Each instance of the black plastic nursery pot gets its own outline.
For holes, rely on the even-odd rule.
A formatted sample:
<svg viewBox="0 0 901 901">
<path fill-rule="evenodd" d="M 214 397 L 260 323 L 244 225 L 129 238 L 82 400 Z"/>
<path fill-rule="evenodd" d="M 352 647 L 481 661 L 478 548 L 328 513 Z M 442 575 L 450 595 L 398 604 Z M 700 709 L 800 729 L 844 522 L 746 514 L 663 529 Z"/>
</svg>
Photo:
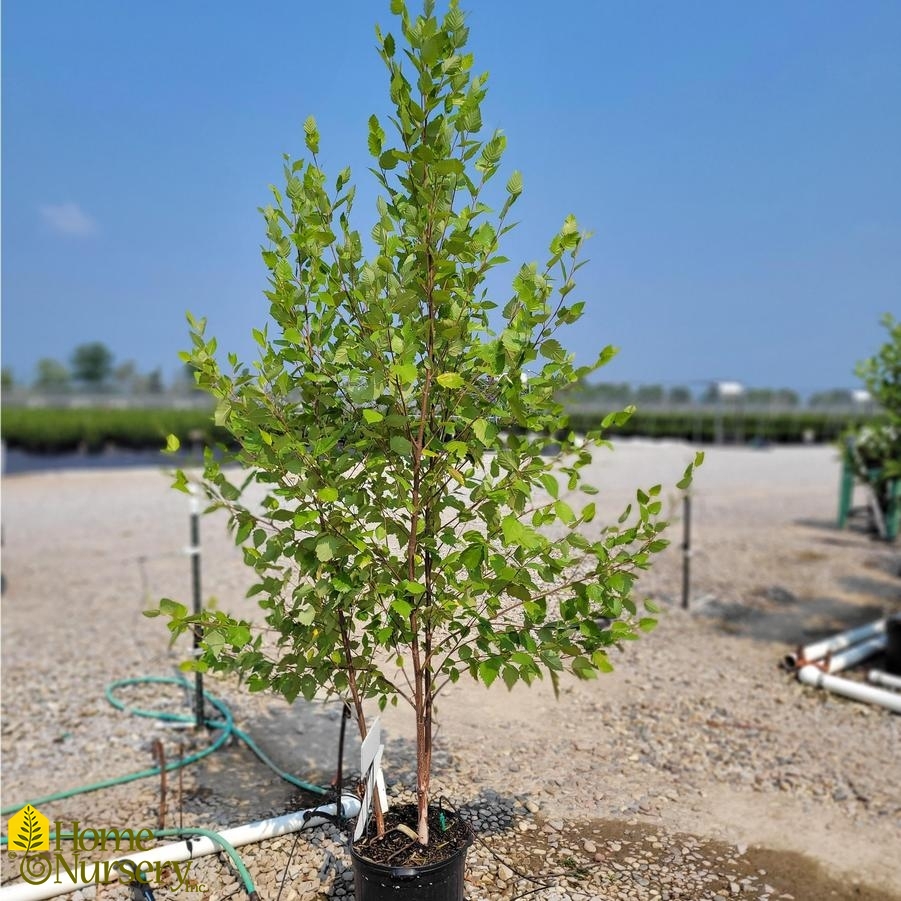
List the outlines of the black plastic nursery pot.
<svg viewBox="0 0 901 901">
<path fill-rule="evenodd" d="M 466 856 L 473 839 L 472 831 L 466 826 L 468 836 L 463 844 L 458 847 L 445 859 L 419 866 L 393 866 L 376 862 L 366 857 L 352 844 L 350 850 L 352 860 L 356 901 L 399 901 L 403 899 L 414 899 L 418 901 L 464 901 L 464 888 Z"/>
</svg>

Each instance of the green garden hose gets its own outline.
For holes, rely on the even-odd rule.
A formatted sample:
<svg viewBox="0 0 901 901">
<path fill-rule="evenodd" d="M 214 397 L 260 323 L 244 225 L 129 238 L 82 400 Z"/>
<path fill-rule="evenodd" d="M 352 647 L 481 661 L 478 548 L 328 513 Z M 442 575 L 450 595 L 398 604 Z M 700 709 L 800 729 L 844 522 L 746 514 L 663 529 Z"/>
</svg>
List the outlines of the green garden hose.
<svg viewBox="0 0 901 901">
<path fill-rule="evenodd" d="M 241 741 L 267 766 L 286 782 L 303 790 L 324 796 L 328 794 L 328 789 L 305 782 L 280 769 L 256 744 L 250 736 L 235 725 L 231 712 L 225 702 L 204 691 L 204 699 L 222 715 L 222 720 L 207 720 L 206 725 L 210 728 L 219 730 L 219 735 L 207 748 L 166 763 L 164 767 L 156 766 L 135 772 L 8 806 L 0 809 L 0 815 L 14 814 L 28 804 L 35 806 L 157 775 L 163 770 L 172 771 L 197 762 L 220 748 L 233 736 Z M 194 723 L 194 717 L 189 715 L 129 707 L 114 695 L 117 690 L 124 687 L 143 684 L 173 684 L 182 687 L 190 687 L 183 677 L 145 676 L 114 681 L 106 686 L 105 695 L 110 704 L 117 709 L 138 716 L 167 722 Z"/>
<path fill-rule="evenodd" d="M 328 795 L 328 789 L 298 779 L 280 768 L 258 747 L 251 737 L 236 726 L 230 709 L 224 701 L 204 691 L 204 699 L 221 715 L 222 719 L 205 721 L 206 727 L 220 731 L 214 741 L 204 749 L 169 762 L 162 767 L 157 766 L 15 804 L 0 809 L 0 815 L 12 815 L 28 804 L 35 806 L 158 775 L 163 771 L 172 771 L 197 762 L 222 747 L 233 736 L 246 745 L 258 759 L 289 784 L 306 791 L 321 795 Z M 118 680 L 110 683 L 105 687 L 106 700 L 115 708 L 133 715 L 165 722 L 194 723 L 194 717 L 182 714 L 131 707 L 120 700 L 115 694 L 118 689 L 134 685 L 153 684 L 171 684 L 190 688 L 184 677 L 145 676 Z M 250 898 L 255 901 L 257 895 L 252 878 L 236 849 L 217 832 L 197 827 L 152 830 L 154 838 L 204 836 L 219 845 L 230 857 Z M 71 833 L 61 833 L 59 838 L 70 839 L 74 837 Z M 0 836 L 0 845 L 7 845 L 7 836 Z"/>
</svg>

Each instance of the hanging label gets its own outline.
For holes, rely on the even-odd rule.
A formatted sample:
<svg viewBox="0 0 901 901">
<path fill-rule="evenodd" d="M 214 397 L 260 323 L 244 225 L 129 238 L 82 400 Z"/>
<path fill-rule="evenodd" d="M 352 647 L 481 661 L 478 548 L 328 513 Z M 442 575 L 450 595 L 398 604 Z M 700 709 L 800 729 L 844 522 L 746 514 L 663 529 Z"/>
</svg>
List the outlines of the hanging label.
<svg viewBox="0 0 901 901">
<path fill-rule="evenodd" d="M 388 805 L 384 779 L 381 769 L 381 764 L 384 747 L 381 741 L 380 720 L 376 719 L 369 730 L 361 746 L 361 771 L 365 784 L 360 813 L 358 817 L 354 834 L 355 841 L 361 838 L 365 831 L 371 815 L 373 799 L 377 791 L 382 810 L 387 810 Z"/>
</svg>

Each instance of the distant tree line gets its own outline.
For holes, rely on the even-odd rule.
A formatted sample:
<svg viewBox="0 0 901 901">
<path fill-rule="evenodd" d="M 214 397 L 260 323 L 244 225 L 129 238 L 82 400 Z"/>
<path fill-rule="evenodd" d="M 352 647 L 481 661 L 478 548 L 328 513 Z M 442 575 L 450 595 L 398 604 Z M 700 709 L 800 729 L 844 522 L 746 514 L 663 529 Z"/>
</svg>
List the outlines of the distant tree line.
<svg viewBox="0 0 901 901">
<path fill-rule="evenodd" d="M 76 346 L 67 363 L 46 356 L 37 361 L 33 378 L 27 382 L 19 381 L 9 367 L 2 368 L 2 387 L 4 391 L 21 388 L 48 395 L 60 395 L 78 392 L 89 394 L 160 395 L 165 393 L 186 394 L 196 390 L 193 373 L 187 366 L 177 372 L 168 385 L 164 381 L 161 370 L 156 368 L 148 372 L 141 372 L 133 360 L 117 362 L 111 350 L 101 342 L 89 342 Z"/>
<path fill-rule="evenodd" d="M 713 382 L 693 390 L 687 385 L 640 384 L 599 382 L 593 383 L 583 380 L 567 393 L 563 402 L 581 407 L 611 410 L 633 404 L 640 409 L 676 409 L 699 405 L 716 405 L 725 400 L 728 406 L 785 411 L 805 408 L 822 410 L 837 409 L 846 410 L 859 409 L 860 404 L 852 390 L 838 388 L 812 394 L 804 405 L 798 392 L 788 388 L 747 388 L 738 396 L 722 397 L 719 383 Z M 187 364 L 166 384 L 159 368 L 140 373 L 134 361 L 117 362 L 109 348 L 101 342 L 90 342 L 76 346 L 67 364 L 49 356 L 39 359 L 31 382 L 20 382 L 9 367 L 2 368 L 2 388 L 4 392 L 21 388 L 48 395 L 62 395 L 72 393 L 152 396 L 168 394 L 184 396 L 197 392 L 192 368 Z"/>
<path fill-rule="evenodd" d="M 858 407 L 860 403 L 851 389 L 835 389 L 813 393 L 804 404 L 798 392 L 788 388 L 746 388 L 738 395 L 723 395 L 720 383 L 712 382 L 694 391 L 686 385 L 665 386 L 661 384 L 635 385 L 628 383 L 590 383 L 583 380 L 566 395 L 564 402 L 581 406 L 613 409 L 633 404 L 639 408 L 680 408 L 695 405 L 714 405 L 724 402 L 730 405 L 778 411 L 796 410 L 805 407 L 812 409 L 850 409 Z"/>
</svg>

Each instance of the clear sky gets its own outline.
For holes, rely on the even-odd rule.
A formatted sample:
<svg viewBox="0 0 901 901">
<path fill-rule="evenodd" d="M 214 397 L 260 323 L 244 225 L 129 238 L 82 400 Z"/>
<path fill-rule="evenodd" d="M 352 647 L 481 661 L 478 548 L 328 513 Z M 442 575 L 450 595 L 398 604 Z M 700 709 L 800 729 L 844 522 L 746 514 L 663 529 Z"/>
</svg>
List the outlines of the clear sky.
<svg viewBox="0 0 901 901">
<path fill-rule="evenodd" d="M 504 172 L 521 169 L 526 189 L 517 207 L 521 224 L 504 250 L 516 262 L 544 258 L 548 240 L 569 211 L 595 233 L 578 287 L 588 314 L 563 340 L 582 362 L 610 342 L 622 352 L 601 374 L 604 380 L 676 384 L 718 378 L 810 391 L 856 384 L 852 366 L 882 343 L 881 312 L 901 313 L 901 3 L 891 0 L 739 3 L 594 0 L 468 0 L 475 68 L 491 72 L 484 119 L 509 137 Z M 221 348 L 252 357 L 251 328 L 266 321 L 265 271 L 258 253 L 265 236 L 257 208 L 268 201 L 267 185 L 280 179 L 282 151 L 303 155 L 302 122 L 311 113 L 319 120 L 324 162 L 332 174 L 349 163 L 359 184 L 356 225 L 368 233 L 374 196 L 366 151 L 366 118 L 387 109 L 387 81 L 374 47 L 374 22 L 396 31 L 386 1 L 213 0 L 4 0 L 2 8 L 2 356 L 20 381 L 31 381 L 39 357 L 67 360 L 76 344 L 98 339 L 145 371 L 160 366 L 167 381 L 180 366 L 176 352 L 187 344 L 184 310 L 207 316 Z"/>
</svg>

